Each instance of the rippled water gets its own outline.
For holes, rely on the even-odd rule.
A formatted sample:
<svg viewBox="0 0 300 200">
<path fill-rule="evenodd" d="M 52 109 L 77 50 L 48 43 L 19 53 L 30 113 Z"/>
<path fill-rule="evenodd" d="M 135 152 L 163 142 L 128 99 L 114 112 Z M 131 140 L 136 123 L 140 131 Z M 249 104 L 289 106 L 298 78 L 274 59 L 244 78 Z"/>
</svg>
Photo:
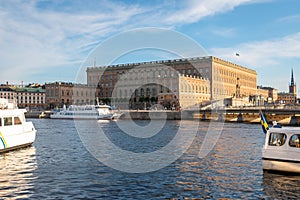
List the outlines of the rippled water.
<svg viewBox="0 0 300 200">
<path fill-rule="evenodd" d="M 209 123 L 201 122 L 197 135 L 188 151 L 177 160 L 168 166 L 157 171 L 138 174 L 127 173 L 118 171 L 106 166 L 93 157 L 84 147 L 78 135 L 73 121 L 66 120 L 32 119 L 35 126 L 38 131 L 36 141 L 32 147 L 19 150 L 0 155 L 0 197 L 10 199 L 52 199 L 56 198 L 63 199 L 163 199 L 174 198 L 178 199 L 189 198 L 200 198 L 211 199 L 226 198 L 249 199 L 300 199 L 300 178 L 296 176 L 290 176 L 275 174 L 263 173 L 261 165 L 261 149 L 264 139 L 259 125 L 241 124 L 224 124 L 222 134 L 213 150 L 204 158 L 198 158 L 198 154 Z M 114 121 L 101 124 L 111 141 L 123 148 L 131 151 L 142 152 L 154 151 L 164 146 L 174 137 L 174 133 L 178 127 L 178 121 L 168 121 L 163 129 L 163 133 L 153 137 L 147 141 L 127 136 L 119 130 Z M 192 127 L 194 121 L 187 121 L 187 127 Z M 136 122 L 142 126 L 147 125 L 147 121 Z"/>
</svg>

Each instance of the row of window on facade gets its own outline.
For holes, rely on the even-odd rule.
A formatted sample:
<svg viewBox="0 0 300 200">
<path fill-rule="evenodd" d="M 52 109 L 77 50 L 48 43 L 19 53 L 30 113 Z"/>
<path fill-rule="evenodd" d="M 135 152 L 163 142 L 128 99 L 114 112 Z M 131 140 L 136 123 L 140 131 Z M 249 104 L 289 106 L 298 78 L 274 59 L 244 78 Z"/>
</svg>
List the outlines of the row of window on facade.
<svg viewBox="0 0 300 200">
<path fill-rule="evenodd" d="M 174 77 L 175 73 L 178 73 L 174 70 L 156 70 L 154 71 L 150 71 L 146 72 L 140 71 L 130 71 L 126 73 L 124 70 L 122 73 L 102 75 L 102 78 L 100 75 L 96 76 L 90 76 L 89 78 L 90 82 L 94 83 L 94 86 L 98 81 L 103 82 L 107 82 L 110 80 L 127 80 L 125 79 L 134 80 L 148 78 L 165 78 Z M 196 69 L 181 69 L 181 74 L 191 76 L 197 76 L 198 73 L 201 77 L 206 78 L 207 78 L 209 71 L 208 67 L 204 69 L 200 68 L 199 71 Z"/>
<path fill-rule="evenodd" d="M 239 84 L 246 87 L 255 87 L 255 82 L 253 81 L 238 81 L 235 79 L 221 77 L 217 75 L 216 75 L 214 79 L 214 80 L 225 83 L 235 84 Z"/>
<path fill-rule="evenodd" d="M 76 99 L 75 101 L 77 105 L 84 104 L 93 104 L 94 103 L 93 100 L 87 99 L 84 100 L 84 99 L 79 100 L 81 99 Z M 64 104 L 72 104 L 74 103 L 69 101 L 71 100 L 67 99 L 66 98 L 66 102 L 65 99 L 61 99 L 63 105 Z"/>
<path fill-rule="evenodd" d="M 196 93 L 208 94 L 210 92 L 207 86 L 201 86 L 193 84 L 194 85 L 188 84 L 183 84 L 180 86 L 180 90 L 181 92 Z"/>
<path fill-rule="evenodd" d="M 12 93 L 0 93 L 0 98 L 3 98 L 12 99 L 16 96 Z"/>
<path fill-rule="evenodd" d="M 16 96 L 14 95 L 21 96 L 41 96 L 45 94 L 43 93 L 38 93 L 34 92 L 30 93 L 19 93 L 11 92 L 5 93 L 7 92 L 2 92 L 1 91 L 0 96 Z"/>
<path fill-rule="evenodd" d="M 169 78 L 178 77 L 178 69 L 177 71 L 172 69 L 168 70 L 157 70 L 145 72 L 143 71 L 135 71 L 127 73 L 119 73 L 116 77 L 118 76 L 118 79 L 127 79 L 131 80 L 149 78 L 156 78 L 154 79 L 161 78 Z M 193 76 L 197 76 L 199 73 L 202 78 L 204 74 L 205 77 L 209 72 L 209 69 L 207 68 L 206 68 L 204 73 L 202 68 L 201 70 L 200 68 L 200 72 L 196 69 L 193 70 L 193 74 L 192 71 L 192 69 L 181 69 L 181 73 L 182 75 Z M 106 75 L 104 80 L 109 80 L 108 76 L 110 76 L 110 80 L 114 79 L 111 77 L 114 75 Z M 100 80 L 100 78 L 98 75 L 98 80 Z"/>
<path fill-rule="evenodd" d="M 198 93 L 207 94 L 209 93 L 208 88 L 209 87 L 204 86 L 200 86 L 194 85 L 192 86 L 184 84 L 185 85 L 181 85 L 181 92 L 194 93 Z M 134 92 L 134 95 L 137 96 L 156 96 L 157 94 L 157 90 L 156 88 L 152 88 L 152 94 L 150 88 L 143 89 L 145 88 L 141 88 L 138 90 L 137 88 Z M 175 87 L 174 87 L 172 92 L 170 89 L 171 88 L 165 87 L 161 85 L 159 88 L 159 93 L 164 93 L 177 92 L 177 88 Z M 124 97 L 128 97 L 128 92 L 125 88 L 125 90 L 119 90 L 118 95 L 118 97 L 122 98 L 124 94 Z M 133 90 L 131 88 L 129 91 L 129 95 L 131 95 L 133 94 Z"/>
<path fill-rule="evenodd" d="M 94 91 L 85 91 L 81 90 L 83 91 L 76 91 L 76 96 L 92 96 L 94 93 Z M 52 91 L 54 90 L 47 90 L 46 94 L 50 96 L 57 96 L 59 95 L 59 91 L 58 90 Z M 61 96 L 69 96 L 73 95 L 73 92 L 71 91 L 66 91 L 62 90 L 61 92 Z"/>
<path fill-rule="evenodd" d="M 33 96 L 17 96 L 16 99 L 19 100 L 24 100 L 22 99 L 27 100 L 27 99 L 30 100 L 34 100 L 32 101 L 37 100 L 39 101 L 39 100 L 43 101 L 45 98 L 46 97 L 38 96 L 39 97 Z"/>
<path fill-rule="evenodd" d="M 228 77 L 229 77 L 229 79 L 233 80 L 237 80 L 237 78 L 251 82 L 256 82 L 256 79 L 247 75 L 239 74 L 239 75 L 236 73 L 229 71 L 225 69 L 219 69 L 215 68 L 215 73 L 216 77 L 219 77 L 223 75 L 223 76 Z"/>
</svg>

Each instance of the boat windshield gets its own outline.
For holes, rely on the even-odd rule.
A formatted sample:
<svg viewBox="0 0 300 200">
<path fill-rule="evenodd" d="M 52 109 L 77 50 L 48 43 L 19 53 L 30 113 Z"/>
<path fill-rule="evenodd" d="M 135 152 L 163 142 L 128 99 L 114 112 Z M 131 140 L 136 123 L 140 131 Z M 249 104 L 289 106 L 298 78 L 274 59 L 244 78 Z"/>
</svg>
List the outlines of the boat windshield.
<svg viewBox="0 0 300 200">
<path fill-rule="evenodd" d="M 270 133 L 269 141 L 269 145 L 272 146 L 281 146 L 285 144 L 286 138 L 287 137 L 286 134 L 282 133 Z"/>
<path fill-rule="evenodd" d="M 289 146 L 292 147 L 300 148 L 299 137 L 300 139 L 300 134 L 295 134 L 293 135 L 292 135 L 289 141 Z"/>
</svg>

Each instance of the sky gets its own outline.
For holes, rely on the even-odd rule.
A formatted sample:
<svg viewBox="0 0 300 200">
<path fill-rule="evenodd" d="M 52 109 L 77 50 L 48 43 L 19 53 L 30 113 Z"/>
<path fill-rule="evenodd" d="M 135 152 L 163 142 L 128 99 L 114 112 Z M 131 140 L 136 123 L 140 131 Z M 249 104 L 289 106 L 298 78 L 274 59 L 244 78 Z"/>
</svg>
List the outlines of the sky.
<svg viewBox="0 0 300 200">
<path fill-rule="evenodd" d="M 257 71 L 258 77 L 257 84 L 276 88 L 280 92 L 287 92 L 292 69 L 293 69 L 295 82 L 299 85 L 297 89 L 300 95 L 300 0 L 187 0 L 183 1 L 169 0 L 162 1 L 154 0 L 148 1 L 137 0 L 133 1 L 71 0 L 0 0 L 0 83 L 8 82 L 13 84 L 40 83 L 57 81 L 74 82 L 79 71 L 83 69 L 85 62 L 96 48 L 123 35 L 133 30 L 151 30 L 149 28 L 167 30 L 175 34 L 181 35 L 196 43 L 203 48 L 207 55 L 212 55 Z M 161 52 L 160 56 L 154 56 L 146 50 L 141 54 L 132 51 L 129 56 L 120 55 L 120 59 L 111 63 L 118 62 L 135 62 L 150 61 L 154 59 L 167 59 L 170 54 Z M 126 41 L 123 36 L 123 40 L 113 47 L 118 48 L 131 40 Z M 108 64 L 99 58 L 93 62 L 97 65 Z M 186 50 L 185 57 L 198 57 Z M 174 45 L 172 50 L 176 51 L 182 45 Z M 162 43 L 169 37 L 161 37 Z M 140 38 L 144 43 L 145 38 Z M 174 38 L 174 43 L 178 42 Z"/>
</svg>

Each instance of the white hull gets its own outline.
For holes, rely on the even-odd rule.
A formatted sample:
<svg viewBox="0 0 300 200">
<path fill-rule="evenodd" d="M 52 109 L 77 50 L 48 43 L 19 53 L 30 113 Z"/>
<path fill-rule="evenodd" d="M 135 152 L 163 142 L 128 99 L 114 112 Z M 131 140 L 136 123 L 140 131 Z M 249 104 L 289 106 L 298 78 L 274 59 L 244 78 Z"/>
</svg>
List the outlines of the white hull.
<svg viewBox="0 0 300 200">
<path fill-rule="evenodd" d="M 269 160 L 263 159 L 262 161 L 262 165 L 264 170 L 273 171 L 289 172 L 292 173 L 300 173 L 300 160 L 299 162 L 286 160 L 273 160 L 267 159 Z"/>
<path fill-rule="evenodd" d="M 82 119 L 91 120 L 108 119 L 112 119 L 113 114 L 101 115 L 78 115 L 80 114 L 76 115 L 65 115 L 61 114 L 57 113 L 59 114 L 54 114 L 50 115 L 50 118 L 53 119 L 69 119 L 78 120 L 76 119 L 80 120 Z"/>
<path fill-rule="evenodd" d="M 23 123 L 25 124 L 21 125 L 12 126 L 8 128 L 4 127 L 1 128 L 0 143 L 0 152 L 4 152 L 18 148 L 28 146 L 32 144 L 35 140 L 36 135 L 36 131 L 33 126 L 32 122 L 25 122 Z"/>
<path fill-rule="evenodd" d="M 75 120 L 79 119 L 98 120 L 105 120 L 103 119 L 109 120 L 118 118 L 118 115 L 115 114 L 111 111 L 109 106 L 105 105 L 93 105 L 77 106 L 71 105 L 67 110 L 64 106 L 64 108 L 58 112 L 55 113 L 50 115 L 51 120 L 52 119 L 71 119 Z"/>
<path fill-rule="evenodd" d="M 0 99 L 2 107 L 0 110 L 0 153 L 9 151 L 14 149 L 31 145 L 35 140 L 36 134 L 36 130 L 34 127 L 32 122 L 26 122 L 24 113 L 27 111 L 24 109 L 18 109 L 14 103 L 10 103 L 5 99 Z"/>
</svg>

